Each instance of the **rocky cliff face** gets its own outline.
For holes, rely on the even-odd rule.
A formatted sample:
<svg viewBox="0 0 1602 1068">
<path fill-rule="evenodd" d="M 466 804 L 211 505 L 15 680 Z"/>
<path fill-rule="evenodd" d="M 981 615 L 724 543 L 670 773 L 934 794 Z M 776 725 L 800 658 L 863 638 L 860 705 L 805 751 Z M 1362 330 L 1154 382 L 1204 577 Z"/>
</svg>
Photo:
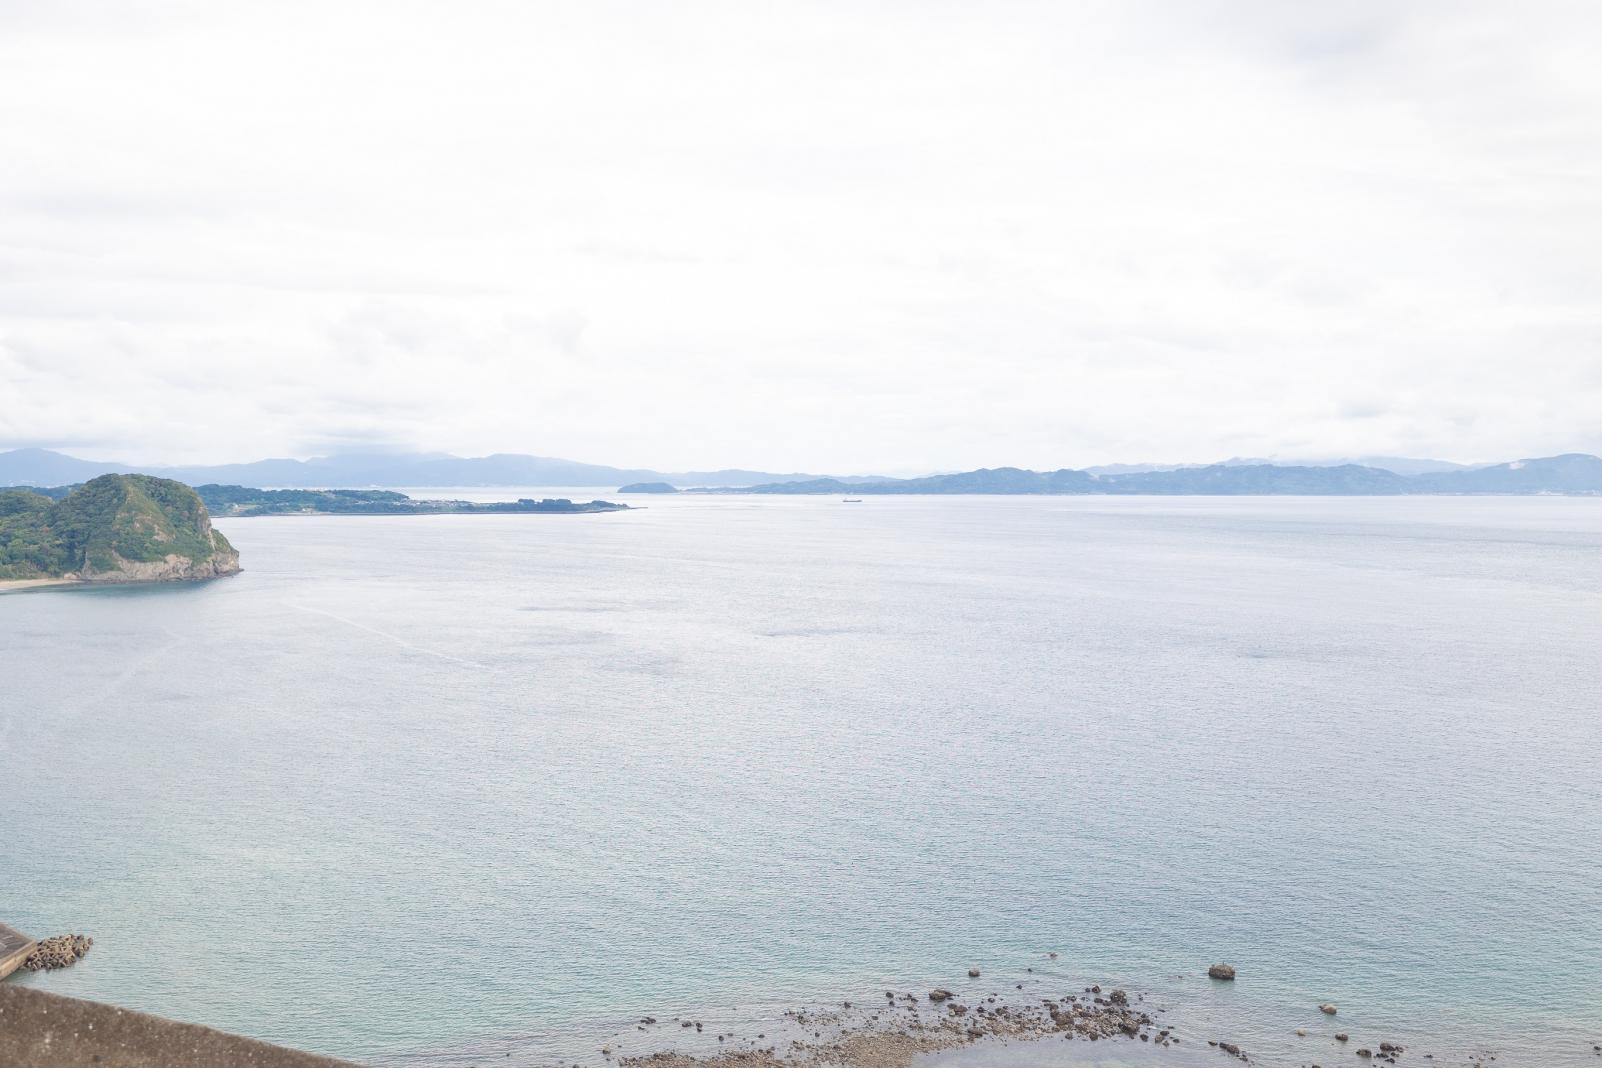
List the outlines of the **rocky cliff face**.
<svg viewBox="0 0 1602 1068">
<path fill-rule="evenodd" d="M 210 556 L 198 559 L 171 552 L 157 561 L 127 560 L 113 553 L 115 566 L 108 570 L 99 570 L 87 562 L 83 570 L 74 576 L 82 581 L 106 584 L 183 581 L 196 581 L 236 574 L 241 570 L 238 552 L 219 535 L 215 534 L 221 545 Z"/>
</svg>

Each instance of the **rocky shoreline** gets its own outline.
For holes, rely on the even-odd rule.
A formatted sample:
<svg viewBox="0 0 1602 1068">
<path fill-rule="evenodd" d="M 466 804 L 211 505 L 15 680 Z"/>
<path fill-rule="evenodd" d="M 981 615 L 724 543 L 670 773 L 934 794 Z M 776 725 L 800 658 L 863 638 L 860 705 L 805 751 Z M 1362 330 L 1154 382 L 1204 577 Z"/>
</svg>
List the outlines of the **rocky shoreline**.
<svg viewBox="0 0 1602 1068">
<path fill-rule="evenodd" d="M 1344 1030 L 1310 1035 L 1307 1029 L 1295 1027 L 1296 1043 L 1326 1041 L 1322 1055 L 1309 1045 L 1288 1058 L 1283 1045 L 1260 1059 L 1216 1032 L 1220 1025 L 1178 1021 L 1163 996 L 1094 984 L 1056 993 L 1065 981 L 1029 967 L 1019 982 L 979 983 L 980 969 L 969 969 L 965 992 L 935 985 L 923 992 L 889 989 L 864 1000 L 803 1008 L 716 1026 L 698 1018 L 645 1016 L 593 1051 L 585 1061 L 620 1068 L 997 1068 L 1059 1068 L 1100 1066 L 1194 1068 L 1231 1063 L 1327 1068 L 1339 1063 L 1400 1065 L 1409 1048 L 1393 1040 L 1356 1040 Z M 1415 1052 L 1409 1061 L 1434 1068 L 1510 1068 L 1547 1062 L 1519 1060 L 1519 1051 L 1437 1047 L 1439 1052 Z M 20 966 L 32 972 L 65 968 L 84 958 L 94 943 L 87 935 L 65 934 L 37 941 Z M 1236 978 L 1233 967 L 1214 964 L 1207 972 L 1210 982 L 1228 984 Z M 1308 1007 L 1328 1018 L 1337 1015 L 1336 1005 L 1327 1002 Z M 323 1063 L 335 1062 L 279 1049 L 279 1056 Z M 102 1005 L 97 1009 L 132 1019 L 140 1015 Z M 1585 1043 L 1591 1056 L 1602 1057 L 1602 1043 Z M 480 1064 L 480 1055 L 448 1062 Z M 1074 1043 L 1070 1048 L 1047 1042 L 1052 1039 Z M 155 1021 L 168 1029 L 188 1026 Z M 1114 1043 L 1127 1052 L 1103 1048 Z M 495 1055 L 512 1058 L 512 1049 Z"/>
<path fill-rule="evenodd" d="M 1490 1051 L 1447 1042 L 1431 1050 L 1417 1048 L 1421 1038 L 1413 1033 L 1406 1044 L 1369 1026 L 1326 1030 L 1311 1023 L 1287 1027 L 1279 1036 L 1248 1025 L 1244 1032 L 1267 1044 L 1261 1054 L 1248 1050 L 1223 1021 L 1199 1022 L 1167 1003 L 1169 997 L 1097 985 L 1073 985 L 1031 967 L 1000 982 L 980 979 L 979 968 L 968 971 L 968 978 L 920 990 L 890 989 L 859 1000 L 774 1013 L 766 1022 L 713 1022 L 702 1018 L 645 1016 L 590 1053 L 616 1068 L 932 1068 L 980 1066 L 991 1062 L 1034 1066 L 1092 1064 L 1172 1064 L 1176 1068 L 1229 1063 L 1306 1066 L 1419 1064 L 1471 1068 L 1501 1068 L 1542 1062 L 1520 1060 L 1517 1049 Z M 1233 966 L 1219 964 L 1200 970 L 1201 982 L 1223 987 L 1236 980 Z M 1339 1010 L 1333 1002 L 1314 1002 L 1305 1011 L 1333 1022 Z M 1116 1049 L 1080 1047 L 1085 1043 L 1126 1043 L 1137 1048 L 1119 1054 Z M 1065 1048 L 1046 1042 L 1053 1039 L 1076 1044 Z"/>
<path fill-rule="evenodd" d="M 1055 1038 L 1092 1042 L 1122 1040 L 1162 1048 L 1186 1043 L 1206 1047 L 1206 1040 L 1180 1037 L 1178 1026 L 1159 1019 L 1166 1009 L 1147 1006 L 1144 994 L 1092 985 L 1053 995 L 1020 994 L 1024 984 L 1018 982 L 1010 995 L 1000 990 L 959 994 L 942 986 L 919 992 L 886 990 L 875 1004 L 860 1005 L 847 1000 L 829 1008 L 791 1010 L 773 1036 L 716 1032 L 717 1052 L 701 1053 L 666 1050 L 631 1054 L 607 1046 L 599 1050 L 606 1061 L 627 1068 L 804 1068 L 827 1065 L 845 1068 L 906 1068 L 923 1055 L 989 1042 Z M 680 1018 L 662 1021 L 650 1016 L 640 1019 L 635 1031 L 657 1035 L 665 1043 L 681 1031 L 705 1032 L 702 1021 Z M 1245 1062 L 1250 1058 L 1232 1043 L 1215 1041 L 1209 1044 Z M 969 970 L 970 980 L 979 978 L 979 969 Z"/>
<path fill-rule="evenodd" d="M 1032 1039 L 1054 1035 L 1091 1041 L 1120 1038 L 1164 1046 L 1180 1041 L 1171 1028 L 1159 1026 L 1150 1015 L 1138 1008 L 1093 995 L 1072 995 L 1035 1005 L 1009 1005 L 994 996 L 972 1006 L 955 1001 L 942 1008 L 925 1008 L 913 1001 L 915 994 L 888 997 L 885 1010 L 853 1018 L 848 1012 L 796 1012 L 788 1015 L 802 1029 L 813 1027 L 812 1039 L 792 1038 L 782 1043 L 764 1044 L 765 1035 L 758 1035 L 756 1042 L 708 1056 L 668 1052 L 618 1058 L 617 1063 L 627 1068 L 764 1068 L 768 1066 L 846 1065 L 855 1068 L 903 1068 L 919 1055 L 995 1039 Z M 736 1040 L 734 1035 L 718 1035 L 719 1041 Z"/>
</svg>

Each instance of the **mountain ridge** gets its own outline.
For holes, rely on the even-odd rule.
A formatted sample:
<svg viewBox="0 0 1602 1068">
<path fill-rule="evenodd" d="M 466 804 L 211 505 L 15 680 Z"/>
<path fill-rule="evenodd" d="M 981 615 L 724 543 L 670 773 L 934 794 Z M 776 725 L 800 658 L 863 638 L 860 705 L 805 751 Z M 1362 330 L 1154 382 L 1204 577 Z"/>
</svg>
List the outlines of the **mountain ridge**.
<svg viewBox="0 0 1602 1068">
<path fill-rule="evenodd" d="M 901 494 L 1082 495 L 1221 495 L 1388 496 L 1430 494 L 1545 494 L 1602 495 L 1602 458 L 1574 453 L 1551 457 L 1526 459 L 1480 468 L 1440 471 L 1408 476 L 1363 465 L 1311 466 L 1223 463 L 1198 467 L 1099 474 L 1073 469 L 1039 472 L 1016 468 L 983 469 L 947 475 L 852 484 L 825 479 L 763 485 L 735 490 L 704 488 L 700 491 L 717 493 L 897 495 Z"/>
</svg>

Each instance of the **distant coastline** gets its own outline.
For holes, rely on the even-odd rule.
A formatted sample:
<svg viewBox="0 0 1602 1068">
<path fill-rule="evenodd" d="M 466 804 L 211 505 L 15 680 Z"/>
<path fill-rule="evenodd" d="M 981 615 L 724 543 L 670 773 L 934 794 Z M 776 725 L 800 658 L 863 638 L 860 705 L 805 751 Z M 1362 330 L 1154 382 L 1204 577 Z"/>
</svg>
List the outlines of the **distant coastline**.
<svg viewBox="0 0 1602 1068">
<path fill-rule="evenodd" d="M 500 502 L 475 502 L 453 499 L 415 499 L 396 491 L 372 489 L 263 489 L 241 486 L 208 484 L 192 488 L 210 516 L 234 518 L 273 515 L 421 515 L 444 514 L 583 514 L 631 510 L 629 505 L 601 500 L 575 502 L 566 498 L 520 499 Z M 0 487 L 0 492 L 19 491 L 58 501 L 67 498 L 78 486 L 48 487 Z"/>
<path fill-rule="evenodd" d="M 631 510 L 629 505 L 600 500 L 576 502 L 566 498 L 521 498 L 514 501 L 481 503 L 458 500 L 414 499 L 400 492 L 385 490 L 309 490 L 291 489 L 265 490 L 246 487 L 209 484 L 196 487 L 196 491 L 213 516 L 234 518 L 279 515 L 431 515 L 454 514 L 586 514 Z"/>
</svg>

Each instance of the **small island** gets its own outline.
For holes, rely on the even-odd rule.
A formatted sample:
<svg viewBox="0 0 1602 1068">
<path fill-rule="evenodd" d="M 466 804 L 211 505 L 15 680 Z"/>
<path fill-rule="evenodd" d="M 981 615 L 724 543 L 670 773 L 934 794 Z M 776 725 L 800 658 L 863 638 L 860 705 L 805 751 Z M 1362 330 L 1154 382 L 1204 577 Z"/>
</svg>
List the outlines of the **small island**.
<svg viewBox="0 0 1602 1068">
<path fill-rule="evenodd" d="M 107 474 L 65 492 L 36 492 L 26 489 L 0 490 L 0 589 L 75 583 L 101 584 L 194 581 L 234 574 L 240 570 L 239 554 L 222 534 L 212 528 L 207 507 L 193 489 L 179 482 L 142 475 Z"/>
<path fill-rule="evenodd" d="M 513 501 L 481 503 L 456 500 L 417 500 L 395 491 L 342 489 L 324 490 L 285 489 L 267 490 L 231 485 L 208 484 L 197 487 L 195 491 L 213 515 L 233 517 L 280 515 L 419 515 L 442 514 L 580 514 L 630 510 L 628 505 L 604 501 L 576 502 L 563 498 L 538 500 L 523 498 Z"/>
<path fill-rule="evenodd" d="M 666 482 L 658 481 L 654 482 L 639 482 L 623 486 L 617 491 L 621 493 L 642 493 L 667 494 L 680 492 L 676 487 Z"/>
</svg>

